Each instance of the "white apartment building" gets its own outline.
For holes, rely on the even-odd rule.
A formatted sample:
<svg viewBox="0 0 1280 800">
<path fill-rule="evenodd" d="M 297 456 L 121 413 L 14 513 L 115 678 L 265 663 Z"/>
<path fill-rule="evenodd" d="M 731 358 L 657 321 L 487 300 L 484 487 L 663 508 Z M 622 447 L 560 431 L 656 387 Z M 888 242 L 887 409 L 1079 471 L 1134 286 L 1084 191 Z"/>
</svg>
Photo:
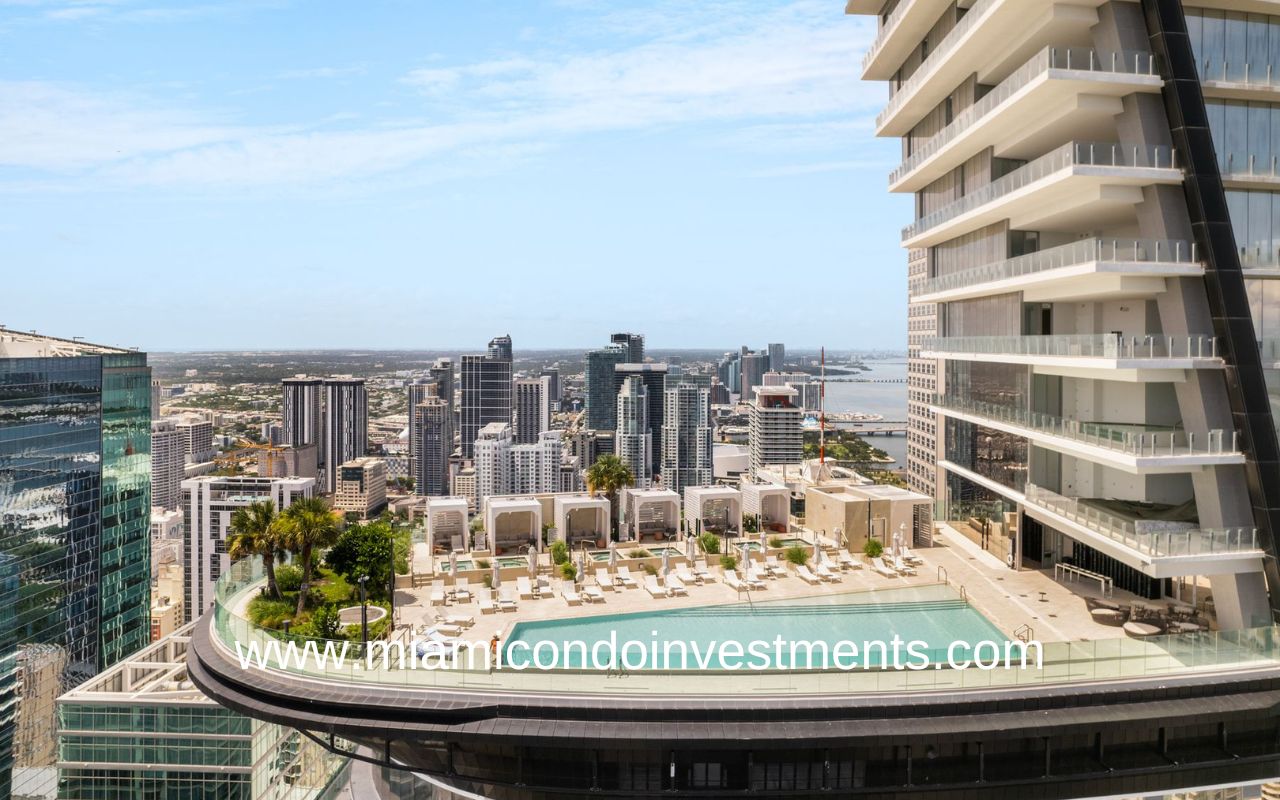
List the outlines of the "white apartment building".
<svg viewBox="0 0 1280 800">
<path fill-rule="evenodd" d="M 151 452 L 152 506 L 164 509 L 177 509 L 181 501 L 181 483 L 184 477 L 184 468 L 186 459 L 184 435 L 177 430 L 175 419 L 156 419 L 151 422 Z"/>
<path fill-rule="evenodd" d="M 795 403 L 799 392 L 788 386 L 755 386 L 755 397 L 749 408 L 749 440 L 750 464 L 752 475 L 766 465 L 783 464 L 800 464 L 803 459 L 803 431 L 804 411 Z"/>
<path fill-rule="evenodd" d="M 631 375 L 624 380 L 617 396 L 615 443 L 615 453 L 630 469 L 637 488 L 646 488 L 651 485 L 654 465 L 653 452 L 654 448 L 649 420 L 649 400 L 647 387 L 639 376 Z"/>
<path fill-rule="evenodd" d="M 510 494 L 512 431 L 509 423 L 499 422 L 491 422 L 480 428 L 478 436 L 474 443 L 475 490 L 474 495 L 477 503 L 482 505 L 485 498 L 494 495 Z M 463 493 L 455 490 L 455 494 Z"/>
<path fill-rule="evenodd" d="M 231 566 L 226 551 L 226 541 L 234 511 L 258 501 L 270 499 L 280 511 L 288 507 L 295 499 L 313 496 L 317 485 L 314 478 L 269 478 L 249 476 L 220 477 L 204 476 L 182 481 L 183 500 L 185 581 L 184 619 L 196 619 L 213 604 L 215 581 Z"/>
<path fill-rule="evenodd" d="M 214 424 L 210 421 L 193 417 L 186 417 L 175 423 L 175 427 L 181 439 L 183 451 L 186 461 L 193 463 L 198 463 L 212 460 L 216 454 L 213 440 L 214 432 Z"/>
<path fill-rule="evenodd" d="M 510 494 L 532 494 L 558 491 L 560 486 L 560 471 L 562 455 L 561 431 L 544 431 L 539 434 L 537 441 L 531 444 L 511 446 Z"/>
</svg>

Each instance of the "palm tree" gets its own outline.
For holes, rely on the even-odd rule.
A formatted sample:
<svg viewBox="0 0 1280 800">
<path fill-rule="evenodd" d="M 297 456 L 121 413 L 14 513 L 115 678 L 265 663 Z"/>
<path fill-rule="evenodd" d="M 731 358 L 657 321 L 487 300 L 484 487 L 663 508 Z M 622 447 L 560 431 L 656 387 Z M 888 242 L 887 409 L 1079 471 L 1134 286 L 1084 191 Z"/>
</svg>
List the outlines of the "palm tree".
<svg viewBox="0 0 1280 800">
<path fill-rule="evenodd" d="M 586 470 L 585 474 L 588 490 L 594 495 L 602 492 L 609 498 L 611 506 L 611 527 L 616 535 L 617 514 L 616 507 L 618 492 L 623 488 L 635 485 L 635 478 L 629 466 L 618 455 L 607 454 L 599 457 L 597 461 Z"/>
<path fill-rule="evenodd" d="M 297 500 L 281 513 L 284 529 L 284 540 L 290 550 L 297 555 L 301 562 L 302 574 L 302 583 L 298 599 L 296 614 L 301 615 L 304 610 L 313 568 L 312 556 L 315 549 L 331 546 L 337 539 L 341 530 L 341 519 L 323 498 L 314 497 Z"/>
<path fill-rule="evenodd" d="M 233 561 L 256 555 L 262 557 L 266 575 L 269 594 L 278 599 L 280 595 L 275 572 L 275 562 L 283 553 L 281 520 L 276 514 L 276 508 L 274 502 L 263 500 L 237 509 L 233 515 L 230 524 L 230 535 L 226 542 L 227 553 Z"/>
</svg>

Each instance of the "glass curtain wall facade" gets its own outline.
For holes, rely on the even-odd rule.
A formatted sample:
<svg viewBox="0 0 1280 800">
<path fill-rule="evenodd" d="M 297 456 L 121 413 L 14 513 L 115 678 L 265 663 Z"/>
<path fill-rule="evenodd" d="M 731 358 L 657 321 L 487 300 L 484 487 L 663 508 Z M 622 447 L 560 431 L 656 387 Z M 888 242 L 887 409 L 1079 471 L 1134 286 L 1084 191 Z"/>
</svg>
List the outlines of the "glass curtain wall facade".
<svg viewBox="0 0 1280 800">
<path fill-rule="evenodd" d="M 0 796 L 53 796 L 53 755 L 51 739 L 57 695 L 149 641 L 150 373 L 143 353 L 122 352 L 96 355 L 0 359 L 0 567 Z"/>
</svg>

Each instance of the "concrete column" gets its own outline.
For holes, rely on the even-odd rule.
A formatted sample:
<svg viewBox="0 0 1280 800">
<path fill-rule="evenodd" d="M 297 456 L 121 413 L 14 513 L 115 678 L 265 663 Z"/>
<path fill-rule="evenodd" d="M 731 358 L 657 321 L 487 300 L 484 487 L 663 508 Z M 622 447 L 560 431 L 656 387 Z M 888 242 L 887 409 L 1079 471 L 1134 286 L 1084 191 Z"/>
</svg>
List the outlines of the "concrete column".
<svg viewBox="0 0 1280 800">
<path fill-rule="evenodd" d="M 1227 630 L 1270 625 L 1271 617 L 1264 576 L 1261 569 L 1257 572 L 1228 575 L 1209 576 L 1219 627 Z"/>
</svg>

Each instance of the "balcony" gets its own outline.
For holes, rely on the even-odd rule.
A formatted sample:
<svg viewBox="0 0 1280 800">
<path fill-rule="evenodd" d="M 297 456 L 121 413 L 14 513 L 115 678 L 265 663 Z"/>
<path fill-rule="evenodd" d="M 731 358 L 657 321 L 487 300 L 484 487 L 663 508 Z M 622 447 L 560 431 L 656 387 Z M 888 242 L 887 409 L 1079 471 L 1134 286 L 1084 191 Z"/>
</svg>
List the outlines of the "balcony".
<svg viewBox="0 0 1280 800">
<path fill-rule="evenodd" d="M 1174 149 L 1163 146 L 1086 142 L 1070 142 L 922 218 L 902 230 L 903 247 L 914 248 L 931 246 L 1006 219 L 1012 228 L 1048 231 L 1069 231 L 1109 224 L 1133 217 L 1133 206 L 1143 201 L 1141 187 L 1156 184 L 1179 184 L 1183 180 Z"/>
<path fill-rule="evenodd" d="M 876 135 L 881 136 L 903 136 L 946 97 L 963 77 L 976 73 L 981 82 L 996 82 L 1023 63 L 1050 40 L 1066 45 L 1083 44 L 1089 40 L 1088 31 L 1099 20 L 1094 6 L 1059 3 L 1029 4 L 1022 0 L 977 0 L 909 78 L 900 85 L 876 120 Z M 1089 0 L 1095 7 L 1101 0 Z"/>
<path fill-rule="evenodd" d="M 1221 430 L 1194 432 L 1140 424 L 1083 422 L 994 403 L 975 401 L 948 395 L 935 395 L 930 411 L 1024 437 L 1038 446 L 1133 473 L 1173 473 L 1190 471 L 1201 467 L 1244 463 L 1245 459 L 1238 446 L 1238 434 Z"/>
<path fill-rule="evenodd" d="M 887 80 L 920 42 L 950 4 L 949 0 L 902 0 L 883 22 L 878 34 L 865 55 L 862 64 L 862 80 Z"/>
<path fill-rule="evenodd" d="M 1002 157 L 1041 152 L 1054 143 L 1048 137 L 1057 137 L 1057 141 L 1077 135 L 1103 135 L 1114 128 L 1114 116 L 1122 111 L 1121 97 L 1139 91 L 1158 93 L 1163 85 L 1152 53 L 1141 51 L 1101 52 L 1092 49 L 1047 47 L 973 105 L 963 111 L 939 133 L 921 145 L 889 175 L 890 192 L 918 191 L 983 148 L 994 146 L 999 148 L 996 154 Z"/>
<path fill-rule="evenodd" d="M 1223 360 L 1218 356 L 1216 338 L 1202 335 L 1170 336 L 1159 334 L 1124 335 L 1106 334 L 931 338 L 921 344 L 921 357 L 943 359 L 1032 365 L 1036 373 L 1115 380 L 1143 381 L 1148 380 L 1163 381 L 1180 380 L 1183 369 L 1223 368 Z"/>
<path fill-rule="evenodd" d="M 1025 509 L 1029 515 L 1153 577 L 1161 578 L 1195 574 L 1228 574 L 1240 572 L 1256 572 L 1264 554 L 1259 544 L 1256 528 L 1204 529 L 1188 524 L 1129 519 L 1110 513 L 1079 498 L 1067 497 L 1029 483 L 1025 492 Z"/>
<path fill-rule="evenodd" d="M 1248 100 L 1275 100 L 1280 93 L 1280 77 L 1270 63 L 1256 65 L 1243 61 L 1234 63 L 1225 61 L 1215 63 L 1205 59 L 1198 65 L 1203 93 L 1206 98 Z M 1266 13 L 1275 13 L 1271 7 Z"/>
<path fill-rule="evenodd" d="M 1230 189 L 1254 189 L 1273 190 L 1280 189 L 1280 166 L 1277 155 L 1261 160 L 1252 154 L 1237 161 L 1233 154 L 1227 156 L 1225 163 L 1219 164 L 1224 187 Z"/>
<path fill-rule="evenodd" d="M 1089 239 L 1075 242 L 923 281 L 913 294 L 913 301 L 923 303 L 938 303 L 1017 291 L 1022 291 L 1027 302 L 1055 302 L 1099 298 L 1149 297 L 1165 290 L 1165 277 L 1200 277 L 1205 273 L 1194 244 L 1176 240 Z"/>
</svg>

